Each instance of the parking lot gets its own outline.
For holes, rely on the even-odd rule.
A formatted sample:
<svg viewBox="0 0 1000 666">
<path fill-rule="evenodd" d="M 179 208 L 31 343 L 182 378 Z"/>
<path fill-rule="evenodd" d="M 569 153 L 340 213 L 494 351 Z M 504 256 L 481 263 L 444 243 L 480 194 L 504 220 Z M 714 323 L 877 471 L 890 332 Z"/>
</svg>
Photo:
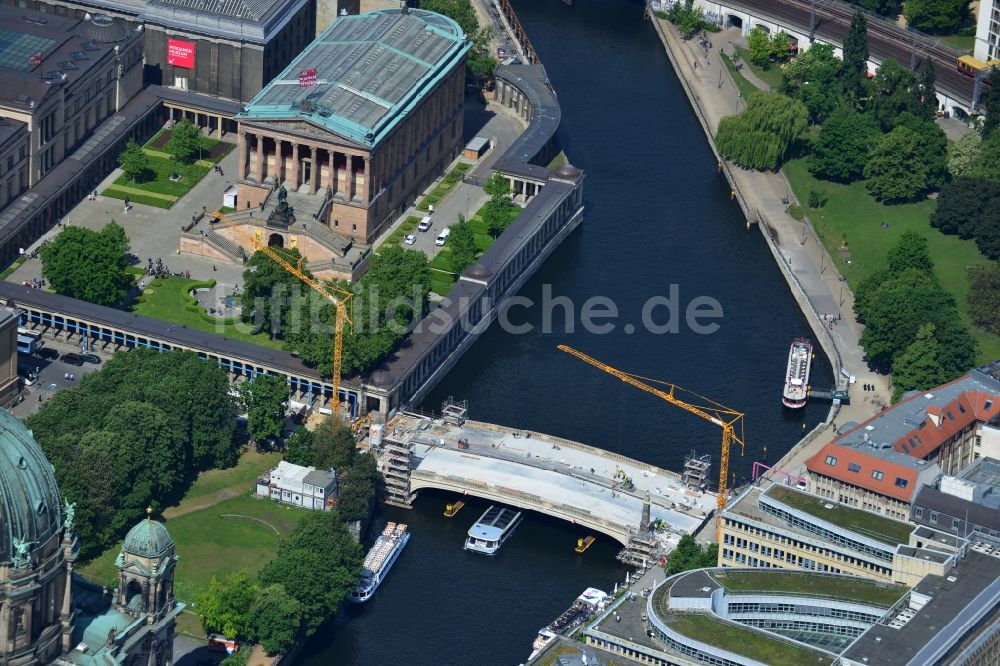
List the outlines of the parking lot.
<svg viewBox="0 0 1000 666">
<path fill-rule="evenodd" d="M 86 352 L 95 354 L 103 360 L 101 364 L 85 363 L 81 366 L 70 364 L 60 360 L 63 354 L 71 352 L 79 354 L 81 350 L 78 341 L 71 343 L 46 338 L 42 349 L 51 349 L 59 352 L 60 358 L 51 360 L 40 357 L 37 353 L 29 356 L 20 354 L 18 360 L 19 372 L 23 377 L 26 372 L 37 373 L 37 379 L 33 385 L 23 385 L 23 401 L 13 407 L 11 411 L 18 417 L 23 418 L 35 413 L 57 391 L 78 385 L 83 376 L 100 368 L 110 355 L 98 351 Z"/>
</svg>

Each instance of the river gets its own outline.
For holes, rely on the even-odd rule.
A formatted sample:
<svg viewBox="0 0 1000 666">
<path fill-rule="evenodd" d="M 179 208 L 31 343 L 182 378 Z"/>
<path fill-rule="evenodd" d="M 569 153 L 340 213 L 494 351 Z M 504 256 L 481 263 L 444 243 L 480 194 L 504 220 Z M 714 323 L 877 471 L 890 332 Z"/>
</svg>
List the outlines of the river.
<svg viewBox="0 0 1000 666">
<path fill-rule="evenodd" d="M 808 429 L 824 418 L 829 405 L 817 402 L 796 413 L 781 407 L 782 381 L 790 340 L 811 332 L 758 231 L 747 230 L 678 81 L 652 27 L 643 21 L 641 4 L 627 0 L 575 0 L 572 8 L 559 0 L 511 0 L 547 71 L 563 107 L 560 140 L 571 161 L 586 172 L 584 225 L 564 243 L 520 293 L 540 305 L 547 284 L 553 296 L 566 295 L 578 308 L 592 296 L 607 296 L 621 313 L 613 332 L 602 335 L 581 330 L 541 332 L 542 307 L 519 308 L 510 319 L 533 325 L 534 332 L 517 336 L 492 326 L 424 403 L 436 411 L 446 396 L 469 400 L 471 418 L 567 437 L 678 471 L 691 448 L 717 457 L 721 434 L 718 427 L 627 385 L 555 349 L 562 342 L 623 370 L 672 382 L 746 413 L 747 455 L 734 454 L 731 467 L 738 483 L 748 479 L 753 460 L 777 460 Z M 626 573 L 614 559 L 618 544 L 603 538 L 581 557 L 571 550 L 581 532 L 566 523 L 531 514 L 495 559 L 463 553 L 464 533 L 486 506 L 474 500 L 452 521 L 441 517 L 448 495 L 429 493 L 421 495 L 412 511 L 389 509 L 379 519 L 408 522 L 414 537 L 373 601 L 362 607 L 351 607 L 311 640 L 296 663 L 306 666 L 455 665 L 511 666 L 526 660 L 535 632 L 559 614 L 587 585 L 609 588 Z M 724 311 L 715 334 L 697 334 L 681 322 L 679 333 L 655 334 L 641 325 L 640 312 L 649 298 L 669 296 L 675 284 L 681 311 L 697 296 L 715 298 Z M 833 380 L 827 359 L 817 353 L 811 383 L 829 387 Z M 655 318 L 662 324 L 666 310 L 659 309 Z"/>
</svg>

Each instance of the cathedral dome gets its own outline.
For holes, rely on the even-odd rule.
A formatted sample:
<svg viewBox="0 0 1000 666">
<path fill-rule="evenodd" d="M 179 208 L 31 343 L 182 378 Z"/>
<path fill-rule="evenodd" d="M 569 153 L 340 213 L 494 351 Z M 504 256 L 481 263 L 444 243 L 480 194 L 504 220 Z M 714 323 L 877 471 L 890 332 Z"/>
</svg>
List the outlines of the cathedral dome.
<svg viewBox="0 0 1000 666">
<path fill-rule="evenodd" d="M 0 524 L 0 561 L 10 561 L 18 555 L 19 546 L 23 555 L 46 543 L 62 529 L 62 507 L 53 468 L 29 429 L 8 411 L 0 408 Z"/>
<path fill-rule="evenodd" d="M 123 552 L 130 555 L 147 558 L 157 558 L 163 555 L 172 553 L 174 545 L 172 538 L 164 525 L 157 521 L 147 518 L 136 525 L 129 531 L 124 540 L 122 547 Z"/>
</svg>

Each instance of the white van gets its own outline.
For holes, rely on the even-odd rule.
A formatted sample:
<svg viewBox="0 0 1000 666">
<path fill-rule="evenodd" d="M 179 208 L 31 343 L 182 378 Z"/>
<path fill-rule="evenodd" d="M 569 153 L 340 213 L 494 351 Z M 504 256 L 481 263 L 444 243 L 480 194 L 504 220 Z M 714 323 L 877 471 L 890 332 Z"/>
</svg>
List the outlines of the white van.
<svg viewBox="0 0 1000 666">
<path fill-rule="evenodd" d="M 428 215 L 423 218 L 418 225 L 418 230 L 421 232 L 426 232 L 431 228 L 432 224 L 432 217 Z"/>
<path fill-rule="evenodd" d="M 450 235 L 450 227 L 444 229 L 437 237 L 435 243 L 436 246 L 443 246 L 446 244 L 448 236 Z"/>
</svg>

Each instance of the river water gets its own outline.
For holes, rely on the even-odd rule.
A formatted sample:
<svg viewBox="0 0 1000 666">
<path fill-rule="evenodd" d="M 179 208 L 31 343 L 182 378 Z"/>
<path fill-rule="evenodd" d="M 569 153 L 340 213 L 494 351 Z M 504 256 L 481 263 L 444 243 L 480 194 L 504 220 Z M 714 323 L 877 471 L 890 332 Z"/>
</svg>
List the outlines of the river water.
<svg viewBox="0 0 1000 666">
<path fill-rule="evenodd" d="M 717 457 L 721 434 L 717 427 L 623 383 L 555 349 L 562 342 L 623 370 L 676 383 L 746 413 L 747 455 L 734 454 L 731 467 L 738 483 L 748 480 L 753 460 L 776 460 L 825 415 L 829 405 L 815 403 L 794 414 L 782 408 L 780 398 L 789 342 L 811 332 L 758 231 L 747 231 L 686 98 L 651 26 L 642 19 L 642 5 L 628 0 L 575 0 L 572 8 L 559 0 L 512 0 L 517 13 L 546 68 L 563 108 L 560 140 L 571 161 L 587 173 L 584 224 L 556 252 L 520 293 L 537 304 L 512 313 L 512 322 L 533 324 L 533 333 L 516 335 L 491 327 L 426 401 L 425 408 L 437 410 L 446 396 L 469 400 L 472 418 L 574 439 L 678 471 L 691 448 Z M 496 558 L 479 557 L 462 551 L 465 532 L 487 505 L 472 500 L 454 520 L 441 517 L 448 495 L 426 492 L 411 511 L 387 509 L 379 519 L 408 522 L 414 537 L 374 599 L 364 606 L 349 608 L 307 645 L 297 663 L 307 666 L 350 665 L 508 666 L 525 661 L 536 631 L 557 616 L 587 585 L 608 588 L 626 572 L 613 558 L 620 546 L 603 537 L 582 557 L 571 550 L 581 533 L 572 525 L 530 514 Z M 564 331 L 562 310 L 557 310 L 555 331 L 543 333 L 543 293 L 549 287 L 552 297 L 567 295 L 578 311 L 591 296 L 610 297 L 620 312 L 613 333 L 587 333 L 576 318 L 574 333 Z M 670 296 L 675 284 L 682 318 L 678 333 L 656 334 L 643 327 L 640 312 L 649 298 Z M 694 333 L 683 322 L 684 307 L 701 295 L 716 299 L 724 312 L 715 334 Z M 830 364 L 818 353 L 811 382 L 819 387 L 832 384 Z M 661 307 L 654 316 L 662 324 L 668 315 Z"/>
</svg>

